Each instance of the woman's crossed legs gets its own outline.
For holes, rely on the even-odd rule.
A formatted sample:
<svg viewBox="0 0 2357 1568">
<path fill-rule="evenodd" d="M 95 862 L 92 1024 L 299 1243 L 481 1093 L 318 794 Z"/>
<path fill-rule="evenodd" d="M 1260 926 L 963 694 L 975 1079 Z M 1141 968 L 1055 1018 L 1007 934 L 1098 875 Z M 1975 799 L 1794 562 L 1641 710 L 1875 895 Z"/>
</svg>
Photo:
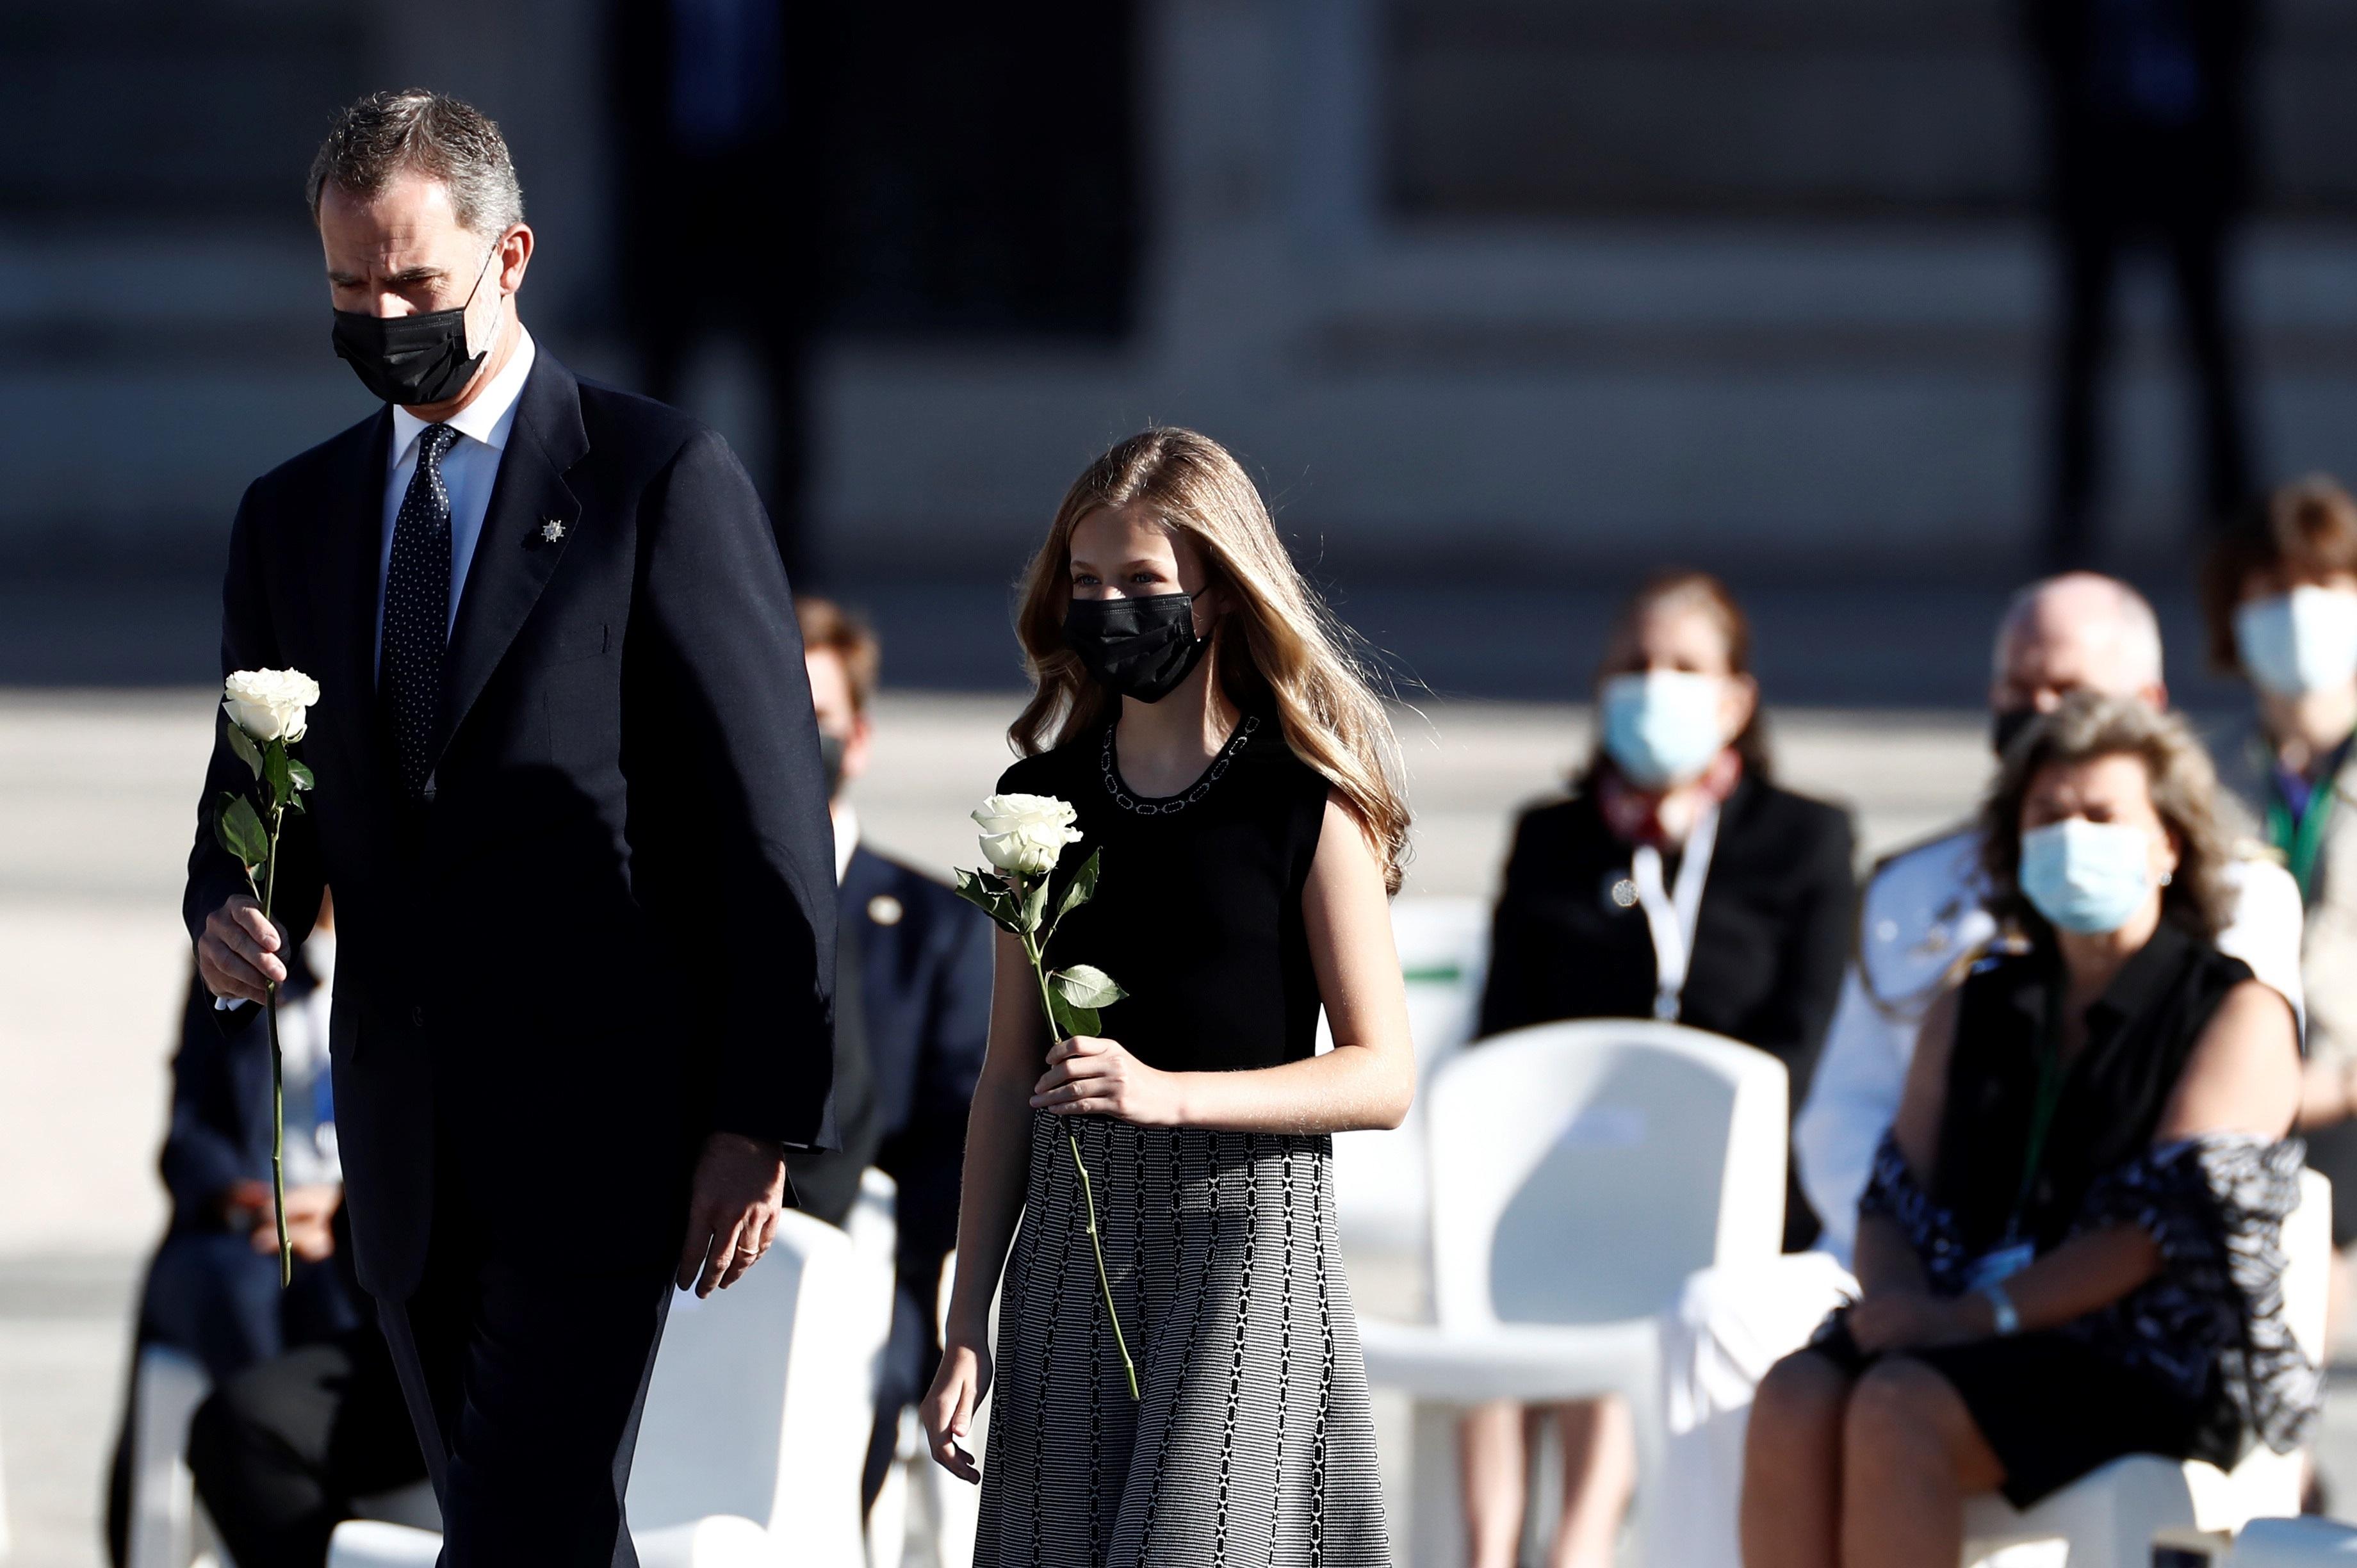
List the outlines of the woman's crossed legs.
<svg viewBox="0 0 2357 1568">
<path fill-rule="evenodd" d="M 1904 1355 L 1885 1356 L 1854 1378 L 1824 1355 L 1803 1349 L 1778 1362 L 1760 1387 L 1749 1418 L 1741 1510 L 1741 1536 L 1745 1568 L 1953 1568 L 1961 1552 L 1964 1499 L 2000 1486 L 2006 1473 L 1954 1387 L 1930 1365 Z"/>
</svg>

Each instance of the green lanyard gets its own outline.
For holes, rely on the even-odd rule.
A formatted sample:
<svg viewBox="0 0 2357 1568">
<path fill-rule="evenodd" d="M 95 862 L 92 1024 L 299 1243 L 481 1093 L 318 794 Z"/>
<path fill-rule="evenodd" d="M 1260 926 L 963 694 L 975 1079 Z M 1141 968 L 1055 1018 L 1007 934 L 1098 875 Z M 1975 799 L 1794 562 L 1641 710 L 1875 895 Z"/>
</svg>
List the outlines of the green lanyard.
<svg viewBox="0 0 2357 1568">
<path fill-rule="evenodd" d="M 2006 1233 L 2008 1242 L 2018 1239 L 2023 1218 L 2033 1191 L 2064 1087 L 2066 1071 L 2061 1059 L 2061 1042 L 2063 988 L 2058 981 L 2048 987 L 2040 1055 L 2040 1075 L 2025 1152 L 2024 1168 Z"/>
<path fill-rule="evenodd" d="M 2310 795 L 2306 811 L 2296 822 L 2287 805 L 2279 797 L 2268 805 L 2266 826 L 2271 843 L 2285 854 L 2305 904 L 2312 900 L 2317 865 L 2337 796 L 2337 779 L 2330 773 L 2320 778 Z"/>
</svg>

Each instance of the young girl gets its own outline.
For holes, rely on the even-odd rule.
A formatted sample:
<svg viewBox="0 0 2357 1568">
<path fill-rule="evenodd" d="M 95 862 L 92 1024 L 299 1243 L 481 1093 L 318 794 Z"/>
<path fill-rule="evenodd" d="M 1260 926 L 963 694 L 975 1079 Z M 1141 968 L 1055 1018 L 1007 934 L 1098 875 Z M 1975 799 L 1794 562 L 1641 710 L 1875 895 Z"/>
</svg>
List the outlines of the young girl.
<svg viewBox="0 0 2357 1568">
<path fill-rule="evenodd" d="M 1098 891 L 1059 929 L 1049 961 L 1103 968 L 1129 994 L 1103 1012 L 1103 1036 L 1051 1043 L 1020 944 L 1001 937 L 989 1050 L 970 1115 L 955 1283 L 940 1371 L 922 1410 L 936 1460 L 983 1489 L 975 1565 L 1389 1564 L 1363 1367 L 1337 1246 L 1329 1133 L 1400 1124 L 1415 1075 L 1385 895 L 1396 889 L 1409 818 L 1393 777 L 1388 721 L 1284 549 L 1256 490 L 1228 452 L 1194 432 L 1156 428 L 1115 446 L 1072 485 L 1027 577 L 1017 628 L 1038 691 L 1009 733 L 1023 753 L 999 789 L 1069 800 L 1084 837 L 1064 850 L 1064 875 L 1100 851 Z M 1141 1397 L 1133 1402 L 1103 1295 L 1070 1133 L 1089 1172 L 1114 1312 L 1136 1367 Z M 964 1443 L 996 1374 L 985 1477 Z M 986 1326 L 1006 1262 L 995 1361 Z M 1336 1047 L 1314 1054 L 1321 1004 Z"/>
</svg>

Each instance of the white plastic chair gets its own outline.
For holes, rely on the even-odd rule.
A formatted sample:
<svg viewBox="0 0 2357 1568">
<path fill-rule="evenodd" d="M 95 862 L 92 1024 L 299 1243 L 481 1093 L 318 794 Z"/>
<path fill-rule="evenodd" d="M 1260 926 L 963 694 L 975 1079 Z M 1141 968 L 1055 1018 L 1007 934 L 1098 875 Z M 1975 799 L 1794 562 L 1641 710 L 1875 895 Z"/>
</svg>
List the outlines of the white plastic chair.
<svg viewBox="0 0 2357 1568">
<path fill-rule="evenodd" d="M 737 1284 L 701 1302 L 685 1294 L 674 1299 L 650 1385 L 627 1498 L 634 1539 L 645 1568 L 780 1568 L 787 1563 L 856 1564 L 864 1561 L 859 1479 L 873 1412 L 875 1367 L 888 1328 L 891 1285 L 888 1238 L 879 1269 L 871 1245 L 805 1215 L 787 1213 L 769 1254 Z M 382 1521 L 361 1520 L 339 1526 L 330 1544 L 328 1568 L 431 1568 L 441 1545 L 438 1533 Z"/>
<path fill-rule="evenodd" d="M 1991 1494 L 1968 1502 L 1964 1568 L 1976 1568 L 2002 1548 L 2029 1542 L 2066 1541 L 2069 1568 L 2147 1568 L 2154 1536 L 2159 1530 L 2190 1529 L 2232 1534 L 2256 1518 L 2298 1513 L 2302 1466 L 2299 1454 L 2277 1455 L 2259 1445 L 2229 1474 L 2199 1460 L 2181 1463 L 2155 1455 L 2123 1456 L 2023 1512 Z M 2327 1359 L 2325 1320 L 2332 1260 L 2330 1180 L 2312 1170 L 2302 1173 L 2300 1203 L 2284 1225 L 2286 1316 L 2296 1338 L 2319 1366 Z"/>
<path fill-rule="evenodd" d="M 2218 1562 L 2221 1568 L 2357 1568 L 2357 1527 L 2325 1518 L 2266 1518 L 2252 1521 Z"/>
<path fill-rule="evenodd" d="M 185 1458 L 190 1420 L 211 1389 L 204 1368 L 185 1351 L 156 1344 L 141 1348 L 136 1359 L 131 1416 L 131 1473 L 127 1548 L 127 1568 L 188 1568 L 197 1552 L 198 1540 L 193 1480 Z"/>
<path fill-rule="evenodd" d="M 1371 1383 L 1405 1391 L 1415 1401 L 1408 1562 L 1445 1563 L 1463 1554 L 1456 1455 L 1456 1422 L 1464 1407 L 1498 1399 L 1543 1403 L 1622 1393 L 1637 1423 L 1641 1476 L 1655 1473 L 1661 1449 L 1656 1314 L 1694 1271 L 1765 1260 L 1781 1247 L 1787 1135 L 1785 1069 L 1767 1053 L 1686 1027 L 1641 1020 L 1552 1024 L 1500 1036 L 1448 1062 L 1427 1090 L 1426 1131 L 1432 1196 L 1430 1260 L 1435 1324 L 1409 1325 L 1367 1317 L 1360 1325 Z"/>
<path fill-rule="evenodd" d="M 0 1562 L 4 1562 L 11 1555 L 12 1544 L 5 1502 L 5 1439 L 0 1439 Z"/>
<path fill-rule="evenodd" d="M 1473 1037 L 1488 957 L 1490 910 L 1481 900 L 1465 897 L 1410 897 L 1394 900 L 1391 918 L 1405 984 L 1411 1036 L 1422 1083 Z M 1353 1256 L 1416 1257 L 1425 1249 L 1429 1210 L 1421 1092 L 1398 1130 L 1341 1133 L 1333 1139 L 1338 1222 L 1343 1245 Z"/>
</svg>

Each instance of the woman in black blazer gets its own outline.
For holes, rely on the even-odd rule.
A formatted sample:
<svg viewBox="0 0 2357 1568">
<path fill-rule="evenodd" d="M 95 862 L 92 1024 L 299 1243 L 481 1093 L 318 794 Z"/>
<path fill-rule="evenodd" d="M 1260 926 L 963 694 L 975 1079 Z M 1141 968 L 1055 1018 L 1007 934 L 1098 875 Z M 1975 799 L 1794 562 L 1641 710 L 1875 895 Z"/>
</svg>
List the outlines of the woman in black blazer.
<svg viewBox="0 0 2357 1568">
<path fill-rule="evenodd" d="M 1844 810 L 1779 788 L 1771 780 L 1745 617 L 1722 583 L 1702 573 L 1672 572 L 1650 581 L 1620 612 L 1598 679 L 1599 747 L 1566 799 L 1534 806 L 1520 818 L 1496 912 L 1480 1034 L 1575 1018 L 1669 1018 L 1770 1052 L 1790 1069 L 1792 1104 L 1799 1105 L 1838 996 L 1854 918 L 1853 826 Z M 1593 1401 L 1556 1408 L 1566 1462 L 1565 1506 L 1549 1568 L 1608 1566 L 1634 1480 L 1634 1446 L 1626 1412 L 1614 1402 Z M 1500 1403 L 1469 1414 L 1462 1434 L 1471 1568 L 1511 1568 L 1519 1541 L 1529 1429 L 1542 1412 Z M 1785 1247 L 1792 1251 L 1813 1240 L 1818 1225 L 1795 1184 L 1788 1188 Z"/>
</svg>

